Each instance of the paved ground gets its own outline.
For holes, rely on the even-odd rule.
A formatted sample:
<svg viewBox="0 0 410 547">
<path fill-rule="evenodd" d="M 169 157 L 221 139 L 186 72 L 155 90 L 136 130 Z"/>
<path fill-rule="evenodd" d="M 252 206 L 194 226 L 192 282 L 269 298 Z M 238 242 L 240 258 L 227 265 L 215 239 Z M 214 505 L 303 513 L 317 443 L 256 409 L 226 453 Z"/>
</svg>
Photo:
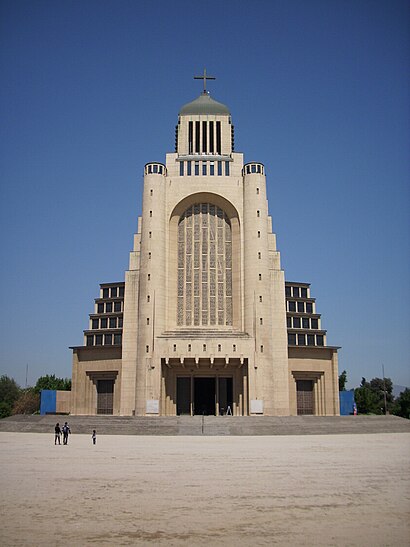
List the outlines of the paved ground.
<svg viewBox="0 0 410 547">
<path fill-rule="evenodd" d="M 410 433 L 351 435 L 228 437 L 190 437 L 98 436 L 96 447 L 91 445 L 91 435 L 73 435 L 68 446 L 54 446 L 52 435 L 31 433 L 0 433 L 0 516 L 0 542 L 1 546 L 40 545 L 72 546 L 93 545 L 227 546 L 288 545 L 410 546 Z"/>
</svg>

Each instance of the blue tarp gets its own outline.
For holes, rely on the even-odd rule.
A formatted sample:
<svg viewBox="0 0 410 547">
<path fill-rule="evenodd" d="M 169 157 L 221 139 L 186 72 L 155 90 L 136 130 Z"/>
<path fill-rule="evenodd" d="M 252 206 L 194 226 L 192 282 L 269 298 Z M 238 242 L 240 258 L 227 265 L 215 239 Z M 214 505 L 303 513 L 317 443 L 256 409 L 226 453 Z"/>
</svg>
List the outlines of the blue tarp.
<svg viewBox="0 0 410 547">
<path fill-rule="evenodd" d="M 340 415 L 352 415 L 354 412 L 355 404 L 354 395 L 354 391 L 341 391 L 340 393 L 339 391 L 340 405 Z"/>
<path fill-rule="evenodd" d="M 41 416 L 49 413 L 54 414 L 56 411 L 56 390 L 41 390 L 40 411 Z"/>
</svg>

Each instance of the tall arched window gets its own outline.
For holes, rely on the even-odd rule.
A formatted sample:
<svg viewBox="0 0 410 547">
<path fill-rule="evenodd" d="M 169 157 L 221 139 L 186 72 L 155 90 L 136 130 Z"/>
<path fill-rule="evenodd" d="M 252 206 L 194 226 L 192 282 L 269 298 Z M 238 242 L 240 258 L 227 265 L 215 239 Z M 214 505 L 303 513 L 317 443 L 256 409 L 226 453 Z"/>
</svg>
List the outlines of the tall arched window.
<svg viewBox="0 0 410 547">
<path fill-rule="evenodd" d="M 180 218 L 178 225 L 178 284 L 177 325 L 182 326 L 232 326 L 232 232 L 230 222 L 226 214 L 221 208 L 209 203 L 201 203 L 190 206 Z"/>
</svg>

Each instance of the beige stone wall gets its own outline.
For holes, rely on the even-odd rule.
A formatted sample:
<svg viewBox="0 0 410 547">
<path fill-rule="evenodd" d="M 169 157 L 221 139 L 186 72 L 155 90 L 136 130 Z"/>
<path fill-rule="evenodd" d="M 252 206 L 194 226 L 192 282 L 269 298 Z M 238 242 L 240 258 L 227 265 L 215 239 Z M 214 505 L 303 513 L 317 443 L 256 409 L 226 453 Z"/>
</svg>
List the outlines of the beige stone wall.
<svg viewBox="0 0 410 547">
<path fill-rule="evenodd" d="M 297 408 L 296 379 L 308 379 L 314 381 L 315 414 L 329 416 L 340 415 L 338 383 L 338 372 L 337 349 L 329 347 L 298 347 L 289 347 L 289 393 L 290 415 L 297 415 Z"/>
<path fill-rule="evenodd" d="M 73 360 L 71 415 L 96 415 L 97 409 L 97 401 L 96 378 L 115 378 L 114 391 L 114 404 L 113 415 L 120 415 L 121 373 L 121 347 L 109 347 L 92 347 L 74 348 Z"/>
<path fill-rule="evenodd" d="M 67 391 L 57 390 L 56 393 L 56 413 L 67 413 L 67 414 L 71 412 L 71 405 L 72 393 L 71 391 Z"/>
</svg>

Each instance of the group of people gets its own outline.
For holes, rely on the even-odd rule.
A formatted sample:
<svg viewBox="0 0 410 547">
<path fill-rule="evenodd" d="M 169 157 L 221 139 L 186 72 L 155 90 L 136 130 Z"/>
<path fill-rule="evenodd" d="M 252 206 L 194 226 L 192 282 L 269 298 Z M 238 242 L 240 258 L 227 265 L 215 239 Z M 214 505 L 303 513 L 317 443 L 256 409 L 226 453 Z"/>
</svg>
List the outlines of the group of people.
<svg viewBox="0 0 410 547">
<path fill-rule="evenodd" d="M 68 444 L 68 437 L 71 432 L 69 425 L 66 421 L 61 429 L 59 423 L 56 424 L 55 429 L 55 446 L 58 442 L 59 446 L 61 443 L 61 434 L 63 437 L 63 444 L 66 445 Z"/>
<path fill-rule="evenodd" d="M 55 429 L 55 446 L 57 443 L 61 446 L 61 434 L 63 437 L 63 444 L 66 445 L 68 444 L 68 437 L 71 432 L 68 422 L 65 422 L 62 428 L 60 427 L 59 423 L 56 424 Z M 94 429 L 92 433 L 92 441 L 95 446 L 96 443 L 96 430 Z"/>
</svg>

